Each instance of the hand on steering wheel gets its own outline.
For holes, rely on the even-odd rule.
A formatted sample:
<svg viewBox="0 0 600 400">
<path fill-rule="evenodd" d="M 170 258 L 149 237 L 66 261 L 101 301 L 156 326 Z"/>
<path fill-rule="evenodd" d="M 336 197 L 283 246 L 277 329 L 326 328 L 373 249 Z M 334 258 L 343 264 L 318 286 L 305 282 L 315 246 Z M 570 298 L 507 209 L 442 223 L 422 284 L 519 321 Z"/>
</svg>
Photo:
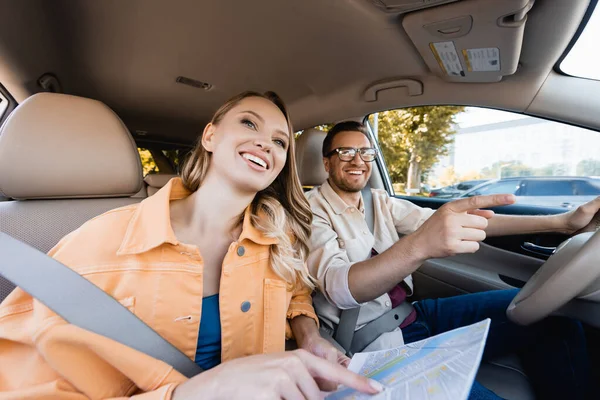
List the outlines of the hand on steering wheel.
<svg viewBox="0 0 600 400">
<path fill-rule="evenodd" d="M 596 231 L 581 233 L 574 236 L 561 244 L 556 251 L 538 270 L 529 280 L 513 300 L 507 309 L 507 315 L 510 320 L 521 325 L 530 325 L 546 317 L 574 298 L 578 296 L 600 276 L 600 230 Z"/>
</svg>

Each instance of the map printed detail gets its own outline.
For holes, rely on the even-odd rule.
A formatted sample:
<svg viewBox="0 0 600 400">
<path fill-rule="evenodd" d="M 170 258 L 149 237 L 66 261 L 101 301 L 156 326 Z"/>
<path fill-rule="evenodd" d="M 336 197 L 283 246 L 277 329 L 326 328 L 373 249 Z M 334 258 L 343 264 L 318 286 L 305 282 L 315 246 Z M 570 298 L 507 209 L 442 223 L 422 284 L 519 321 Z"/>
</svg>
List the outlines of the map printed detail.
<svg viewBox="0 0 600 400">
<path fill-rule="evenodd" d="M 392 349 L 366 353 L 356 353 L 352 359 L 349 369 L 380 382 L 386 389 L 376 396 L 365 395 L 348 388 L 343 388 L 327 396 L 326 400 L 353 400 L 366 399 L 377 400 L 397 399 L 465 400 L 468 396 L 481 360 L 491 320 L 487 319 L 478 323 L 451 331 L 417 342 Z"/>
</svg>

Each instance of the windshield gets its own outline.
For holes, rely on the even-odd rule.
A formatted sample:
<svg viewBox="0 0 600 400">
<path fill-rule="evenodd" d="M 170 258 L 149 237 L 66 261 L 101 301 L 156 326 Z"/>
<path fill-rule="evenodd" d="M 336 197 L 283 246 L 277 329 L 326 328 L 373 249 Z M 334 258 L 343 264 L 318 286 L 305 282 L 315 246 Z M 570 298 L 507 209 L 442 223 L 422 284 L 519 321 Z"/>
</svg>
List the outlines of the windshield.
<svg viewBox="0 0 600 400">
<path fill-rule="evenodd" d="M 600 68 L 598 68 L 600 61 L 600 54 L 597 50 L 598 40 L 600 37 L 600 7 L 596 6 L 594 11 L 581 34 L 574 45 L 560 65 L 560 70 L 566 74 L 578 77 L 591 79 L 600 80 Z"/>
</svg>

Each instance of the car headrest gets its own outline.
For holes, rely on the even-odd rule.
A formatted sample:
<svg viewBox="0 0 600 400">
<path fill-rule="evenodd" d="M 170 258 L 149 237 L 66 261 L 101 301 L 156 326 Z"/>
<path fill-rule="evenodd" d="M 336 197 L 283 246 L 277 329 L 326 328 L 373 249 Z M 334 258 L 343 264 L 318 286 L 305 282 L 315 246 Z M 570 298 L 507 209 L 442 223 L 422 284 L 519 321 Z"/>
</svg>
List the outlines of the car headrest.
<svg viewBox="0 0 600 400">
<path fill-rule="evenodd" d="M 154 194 L 163 187 L 173 178 L 177 177 L 177 174 L 163 174 L 157 173 L 159 174 L 148 174 L 144 179 L 144 180 L 148 186 L 147 191 L 149 196 Z"/>
<path fill-rule="evenodd" d="M 326 132 L 316 129 L 308 129 L 303 131 L 296 141 L 296 157 L 299 176 L 302 186 L 312 186 L 321 185 L 329 177 L 323 166 L 322 147 L 323 141 L 326 136 Z"/>
<path fill-rule="evenodd" d="M 89 198 L 130 196 L 138 192 L 142 186 L 142 169 L 136 145 L 124 123 L 108 106 L 98 101 L 69 95 L 53 93 L 39 93 L 28 98 L 13 111 L 0 129 L 0 194 L 16 199 L 65 198 Z"/>
</svg>

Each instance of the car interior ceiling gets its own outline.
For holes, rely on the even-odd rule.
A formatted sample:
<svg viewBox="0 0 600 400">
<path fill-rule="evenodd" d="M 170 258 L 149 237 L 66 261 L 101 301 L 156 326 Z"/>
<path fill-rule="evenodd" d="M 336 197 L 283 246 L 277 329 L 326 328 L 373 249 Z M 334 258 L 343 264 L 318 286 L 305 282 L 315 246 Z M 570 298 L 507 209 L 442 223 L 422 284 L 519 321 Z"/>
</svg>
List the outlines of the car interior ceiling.
<svg viewBox="0 0 600 400">
<path fill-rule="evenodd" d="M 63 92 L 101 100 L 113 108 L 126 123 L 137 140 L 159 140 L 172 143 L 192 143 L 216 106 L 232 95 L 247 89 L 276 90 L 288 103 L 294 126 L 299 129 L 388 109 L 424 104 L 462 104 L 496 108 L 556 119 L 594 128 L 600 127 L 600 114 L 593 112 L 600 104 L 599 96 L 578 96 L 577 83 L 553 69 L 573 37 L 591 3 L 587 0 L 564 2 L 537 0 L 520 23 L 498 29 L 499 18 L 518 14 L 530 5 L 528 0 L 495 1 L 485 0 L 463 0 L 405 13 L 382 10 L 369 1 L 325 2 L 317 0 L 290 3 L 273 1 L 248 2 L 226 1 L 204 3 L 189 1 L 176 3 L 136 0 L 128 2 L 83 2 L 28 0 L 10 3 L 10 12 L 0 13 L 0 81 L 19 102 L 41 89 L 37 80 L 48 72 L 56 77 Z M 476 39 L 490 47 L 505 47 L 521 57 L 510 61 L 515 69 L 491 85 L 498 75 L 482 83 L 451 82 L 430 64 L 419 38 L 428 32 L 415 30 L 421 18 L 437 23 L 455 15 L 469 15 L 474 22 L 472 30 L 463 37 L 467 41 Z M 208 90 L 176 82 L 178 76 L 209 84 Z M 375 102 L 367 94 L 383 82 L 386 90 L 375 91 Z M 569 99 L 569 107 L 555 107 L 557 99 Z M 226 15 L 228 28 L 224 31 L 219 24 Z M 408 90 L 407 85 L 421 87 L 420 91 Z"/>
</svg>

